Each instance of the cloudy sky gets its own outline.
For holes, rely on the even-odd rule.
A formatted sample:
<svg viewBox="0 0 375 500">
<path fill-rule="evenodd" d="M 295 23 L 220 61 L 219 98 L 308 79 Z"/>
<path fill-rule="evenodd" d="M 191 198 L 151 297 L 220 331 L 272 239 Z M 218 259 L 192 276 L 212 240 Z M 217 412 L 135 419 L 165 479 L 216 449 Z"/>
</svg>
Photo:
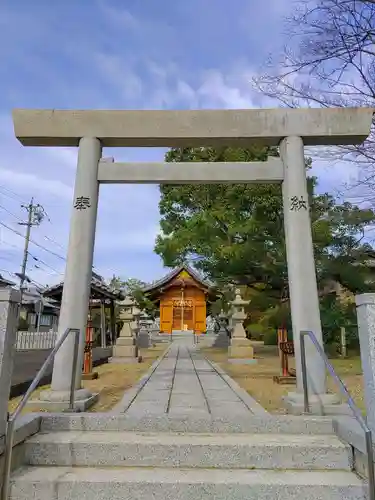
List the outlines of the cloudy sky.
<svg viewBox="0 0 375 500">
<path fill-rule="evenodd" d="M 0 221 L 13 230 L 0 226 L 0 273 L 20 271 L 24 239 L 13 231 L 24 233 L 26 227 L 18 225 L 27 215 L 21 204 L 27 204 L 32 198 L 43 206 L 48 216 L 40 226 L 32 229 L 32 240 L 27 272 L 32 279 L 41 284 L 60 282 L 64 270 L 76 159 L 76 150 L 67 148 L 27 148 L 20 145 L 14 137 L 11 116 L 11 108 L 103 108 L 114 109 L 241 108 L 269 106 L 252 88 L 250 81 L 261 69 L 269 54 L 279 52 L 284 41 L 283 19 L 293 7 L 292 0 L 236 0 L 232 3 L 225 0 L 59 0 L 19 0 L 15 2 L 3 0 L 0 7 Z M 158 201 L 158 186 L 105 186 L 101 189 L 94 262 L 95 270 L 108 278 L 113 274 L 150 281 L 159 277 L 165 272 L 160 258 L 152 252 L 159 226 Z M 163 159 L 164 150 L 131 149 L 104 150 L 103 154 L 124 161 L 159 161 Z M 315 168 L 323 190 L 337 186 L 339 170 L 317 164 Z"/>
</svg>

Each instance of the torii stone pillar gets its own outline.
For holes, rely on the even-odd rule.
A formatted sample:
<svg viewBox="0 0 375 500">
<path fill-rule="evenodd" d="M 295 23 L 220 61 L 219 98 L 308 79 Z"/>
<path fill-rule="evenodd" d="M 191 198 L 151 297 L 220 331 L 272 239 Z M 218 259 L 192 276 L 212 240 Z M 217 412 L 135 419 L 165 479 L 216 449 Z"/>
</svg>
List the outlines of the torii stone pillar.
<svg viewBox="0 0 375 500">
<path fill-rule="evenodd" d="M 85 342 L 85 337 L 92 272 L 99 188 L 98 178 L 98 166 L 101 155 L 101 145 L 98 139 L 90 137 L 84 137 L 79 142 L 78 157 L 70 230 L 64 285 L 59 319 L 58 336 L 62 335 L 67 328 L 79 328 L 81 332 L 76 375 L 75 392 L 76 408 L 82 411 L 86 409 L 96 401 L 98 396 L 81 387 L 82 370 Z M 71 379 L 71 371 L 74 348 L 74 336 L 70 335 L 55 356 L 51 386 L 50 390 L 41 392 L 39 401 L 35 402 L 35 406 L 44 407 L 51 410 L 64 408 L 69 403 Z"/>
<path fill-rule="evenodd" d="M 280 153 L 284 166 L 284 180 L 282 184 L 284 219 L 289 288 L 296 367 L 297 391 L 289 394 L 284 400 L 289 411 L 293 413 L 300 413 L 303 409 L 303 387 L 300 348 L 300 332 L 304 330 L 312 331 L 323 348 L 323 343 L 317 282 L 316 276 L 308 195 L 303 141 L 301 137 L 291 136 L 282 140 L 280 144 Z M 311 403 L 324 407 L 325 405 L 338 402 L 339 398 L 335 395 L 327 394 L 325 364 L 312 343 L 306 338 L 306 353 L 308 384 Z"/>
<path fill-rule="evenodd" d="M 358 328 L 363 376 L 364 396 L 366 407 L 367 423 L 373 434 L 373 440 L 375 435 L 375 293 L 364 293 L 355 296 L 357 310 Z"/>
</svg>

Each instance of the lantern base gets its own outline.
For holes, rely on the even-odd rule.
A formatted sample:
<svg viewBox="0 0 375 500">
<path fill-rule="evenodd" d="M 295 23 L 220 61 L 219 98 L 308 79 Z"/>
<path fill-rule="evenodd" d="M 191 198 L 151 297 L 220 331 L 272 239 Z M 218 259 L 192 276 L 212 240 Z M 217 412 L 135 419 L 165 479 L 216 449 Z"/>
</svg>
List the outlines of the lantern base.
<svg viewBox="0 0 375 500">
<path fill-rule="evenodd" d="M 109 358 L 108 362 L 110 363 L 123 364 L 137 364 L 142 362 L 142 356 L 137 356 L 139 357 L 115 357 Z"/>
<path fill-rule="evenodd" d="M 252 359 L 254 358 L 254 354 L 253 347 L 249 345 L 244 345 L 240 346 L 236 345 L 231 345 L 228 349 L 228 354 L 230 358 L 243 358 Z"/>
<path fill-rule="evenodd" d="M 274 376 L 273 379 L 274 382 L 281 385 L 289 385 L 287 384 L 295 385 L 296 383 L 296 377 L 290 376 L 285 376 L 279 375 L 281 376 Z"/>
</svg>

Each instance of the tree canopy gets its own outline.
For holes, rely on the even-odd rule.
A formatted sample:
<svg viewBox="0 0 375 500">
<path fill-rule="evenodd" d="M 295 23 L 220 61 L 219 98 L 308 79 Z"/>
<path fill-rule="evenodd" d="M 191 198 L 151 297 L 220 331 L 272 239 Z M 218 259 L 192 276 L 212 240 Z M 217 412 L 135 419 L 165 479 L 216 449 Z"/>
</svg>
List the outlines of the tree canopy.
<svg viewBox="0 0 375 500">
<path fill-rule="evenodd" d="M 161 191 L 160 209 L 162 234 L 157 238 L 155 250 L 162 258 L 166 266 L 174 266 L 189 260 L 221 288 L 231 284 L 243 285 L 250 292 L 253 307 L 264 311 L 288 300 L 287 268 L 286 264 L 281 187 L 275 184 L 205 184 L 201 185 L 164 185 L 160 187 Z M 317 179 L 311 175 L 308 179 L 309 202 L 311 207 L 312 230 L 319 288 L 322 296 L 331 292 L 337 283 L 354 293 L 371 289 L 368 267 L 363 265 L 373 248 L 363 240 L 366 226 L 375 220 L 374 211 L 362 209 L 347 202 L 340 204 L 329 194 L 316 194 Z M 278 156 L 277 148 L 252 148 L 246 149 L 225 148 L 218 150 L 211 148 L 195 148 L 173 149 L 166 154 L 167 162 L 212 161 L 265 161 L 269 155 Z M 306 170 L 310 169 L 311 161 L 306 159 Z M 281 315 L 283 307 L 277 309 Z"/>
<path fill-rule="evenodd" d="M 132 297 L 139 308 L 144 311 L 153 318 L 156 310 L 155 306 L 152 301 L 147 298 L 143 292 L 143 288 L 148 284 L 136 278 L 131 278 L 124 280 L 117 276 L 113 275 L 112 279 L 110 280 L 109 285 L 112 289 L 120 290 L 127 296 Z"/>
</svg>

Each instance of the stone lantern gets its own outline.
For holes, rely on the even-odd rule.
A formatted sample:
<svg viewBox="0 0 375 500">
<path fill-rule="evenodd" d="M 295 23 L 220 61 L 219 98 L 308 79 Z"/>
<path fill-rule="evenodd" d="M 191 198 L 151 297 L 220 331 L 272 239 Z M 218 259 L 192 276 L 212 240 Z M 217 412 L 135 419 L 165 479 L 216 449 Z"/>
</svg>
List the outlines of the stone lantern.
<svg viewBox="0 0 375 500">
<path fill-rule="evenodd" d="M 124 322 L 119 336 L 113 349 L 113 356 L 109 361 L 113 363 L 132 363 L 139 362 L 138 349 L 134 335 L 132 326 L 135 322 L 137 330 L 138 323 L 134 319 L 134 309 L 139 310 L 135 307 L 133 299 L 130 297 L 126 297 L 123 301 L 119 303 L 120 309 L 119 317 Z"/>
<path fill-rule="evenodd" d="M 243 323 L 246 318 L 244 307 L 250 303 L 250 301 L 242 299 L 240 289 L 236 289 L 235 294 L 235 298 L 232 302 L 233 309 L 232 320 L 232 333 L 229 351 L 229 358 L 242 358 L 253 359 L 253 349 L 249 340 L 246 336 L 246 332 L 244 328 Z"/>
</svg>

